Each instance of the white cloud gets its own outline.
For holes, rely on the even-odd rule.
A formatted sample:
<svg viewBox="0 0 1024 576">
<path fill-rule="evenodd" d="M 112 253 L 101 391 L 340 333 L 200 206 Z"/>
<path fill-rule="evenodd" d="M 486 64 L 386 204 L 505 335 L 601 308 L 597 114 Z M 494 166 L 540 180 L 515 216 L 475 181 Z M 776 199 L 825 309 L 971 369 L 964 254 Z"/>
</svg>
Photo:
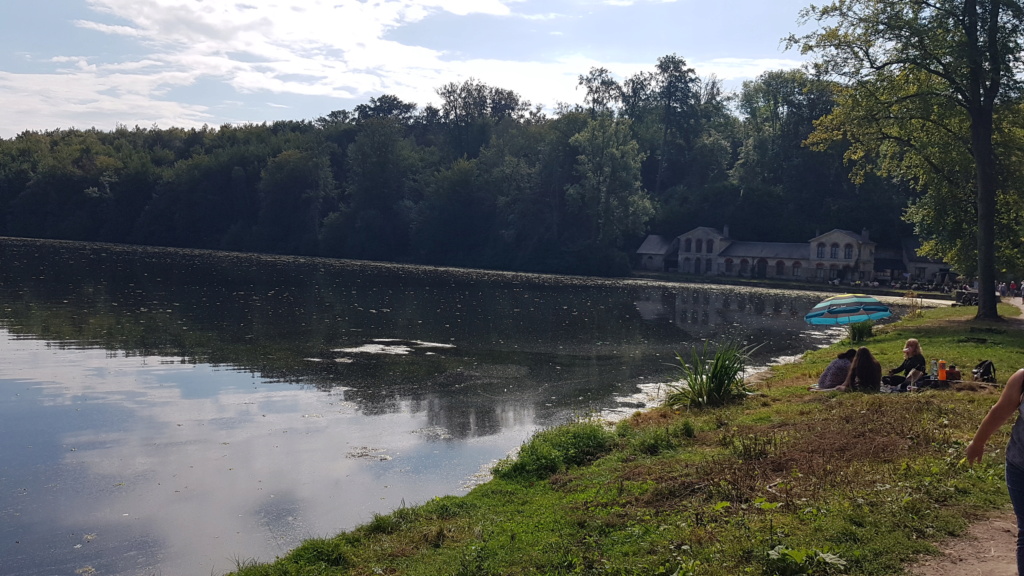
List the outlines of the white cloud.
<svg viewBox="0 0 1024 576">
<path fill-rule="evenodd" d="M 111 129 L 117 124 L 149 126 L 155 123 L 164 127 L 177 126 L 198 126 L 214 120 L 205 107 L 157 99 L 153 97 L 157 86 L 179 83 L 188 80 L 172 73 L 147 77 L 112 75 L 101 78 L 91 73 L 46 74 L 14 74 L 0 71 L 0 94 L 4 95 L 5 113 L 0 121 L 0 134 L 12 136 L 25 130 L 44 130 L 69 127 Z"/>
<path fill-rule="evenodd" d="M 691 66 L 702 76 L 714 75 L 724 81 L 731 81 L 754 78 L 766 71 L 798 68 L 804 63 L 800 60 L 790 59 L 768 59 L 717 58 L 708 60 L 691 62 Z"/>
<path fill-rule="evenodd" d="M 128 36 L 133 37 L 137 37 L 141 35 L 139 30 L 128 26 L 117 26 L 101 24 L 96 22 L 81 20 L 77 20 L 74 25 L 82 28 L 89 29 L 108 34 Z"/>
<path fill-rule="evenodd" d="M 471 15 L 526 19 L 539 24 L 559 17 L 554 13 L 518 14 L 510 7 L 527 4 L 525 0 L 253 0 L 237 3 L 186 0 L 81 0 L 94 10 L 96 17 L 71 21 L 79 28 L 133 47 L 120 58 L 110 56 L 99 41 L 47 58 L 29 57 L 38 69 L 30 74 L 0 73 L 0 87 L 8 112 L 0 120 L 0 136 L 9 136 L 26 129 L 45 129 L 75 125 L 111 129 L 116 123 L 191 126 L 232 122 L 237 118 L 214 115 L 246 106 L 232 101 L 260 93 L 363 101 L 385 92 L 422 105 L 439 100 L 434 90 L 446 83 L 474 77 L 489 84 L 511 89 L 536 104 L 582 101 L 582 95 L 576 88 L 578 74 L 600 65 L 623 77 L 653 68 L 653 61 L 608 63 L 580 53 L 533 57 L 534 61 L 460 56 L 395 40 L 398 28 L 421 23 L 432 14 Z M 703 76 L 713 74 L 725 81 L 754 77 L 766 70 L 798 66 L 796 60 L 731 58 L 689 62 Z M 222 83 L 239 94 L 211 96 L 202 91 Z M 251 99 L 248 106 L 272 114 L 265 98 Z M 37 65 L 43 60 L 57 66 L 48 73 Z M 550 29 L 543 36 L 563 38 L 560 31 Z M 605 0 L 581 0 L 581 4 L 601 5 Z M 676 0 L 634 0 L 640 2 L 671 2 Z"/>
</svg>

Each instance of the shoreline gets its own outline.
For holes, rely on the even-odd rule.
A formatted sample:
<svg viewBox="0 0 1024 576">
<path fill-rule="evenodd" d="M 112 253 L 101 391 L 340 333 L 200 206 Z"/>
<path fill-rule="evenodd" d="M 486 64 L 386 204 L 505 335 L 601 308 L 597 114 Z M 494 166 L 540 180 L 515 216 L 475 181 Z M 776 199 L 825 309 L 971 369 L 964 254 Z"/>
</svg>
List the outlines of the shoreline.
<svg viewBox="0 0 1024 576">
<path fill-rule="evenodd" d="M 755 565 L 772 574 L 771 551 L 781 549 L 810 554 L 827 553 L 853 575 L 907 573 L 922 576 L 1002 575 L 1007 554 L 971 555 L 969 535 L 986 528 L 980 542 L 1003 551 L 1008 534 L 993 518 L 1005 518 L 1006 500 L 999 456 L 1008 431 L 994 437 L 983 464 L 973 467 L 958 465 L 964 445 L 1000 392 L 993 386 L 940 390 L 900 395 L 811 393 L 806 390 L 837 347 L 830 345 L 752 367 L 743 381 L 759 390 L 750 400 L 703 409 L 628 408 L 631 416 L 608 428 L 592 420 L 546 430 L 524 443 L 515 468 L 503 464 L 496 478 L 459 497 L 438 499 L 414 508 L 404 508 L 332 538 L 312 541 L 274 564 L 293 567 L 319 546 L 356 574 L 372 570 L 418 576 L 444 572 L 530 574 L 596 566 L 609 573 L 693 572 L 708 576 L 729 576 Z M 926 310 L 876 332 L 866 342 L 886 365 L 893 363 L 907 336 L 923 338 L 926 355 L 954 359 L 965 366 L 987 357 L 1005 369 L 1024 364 L 1024 322 L 1003 308 L 1005 321 L 973 323 L 970 309 Z M 236 574 L 246 576 L 270 573 L 255 565 Z M 665 382 L 647 387 L 648 392 L 663 391 Z M 964 550 L 943 558 L 942 550 Z"/>
</svg>

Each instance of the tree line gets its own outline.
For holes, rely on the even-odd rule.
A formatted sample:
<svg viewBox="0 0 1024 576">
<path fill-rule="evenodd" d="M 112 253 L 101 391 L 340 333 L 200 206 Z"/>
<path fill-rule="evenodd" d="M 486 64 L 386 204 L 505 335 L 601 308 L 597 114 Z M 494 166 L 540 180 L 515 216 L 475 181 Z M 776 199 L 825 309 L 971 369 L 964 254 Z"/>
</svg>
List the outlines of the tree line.
<svg viewBox="0 0 1024 576">
<path fill-rule="evenodd" d="M 845 137 L 806 145 L 818 119 L 836 114 L 840 85 L 821 74 L 801 70 L 769 71 L 729 94 L 715 78 L 701 78 L 677 55 L 660 57 L 653 69 L 619 80 L 600 67 L 578 77 L 584 103 L 546 111 L 510 91 L 471 79 L 437 88 L 439 104 L 422 106 L 388 95 L 308 121 L 290 121 L 200 129 L 119 127 L 112 131 L 67 129 L 26 132 L 0 142 L 0 235 L 291 254 L 564 273 L 619 275 L 629 273 L 629 258 L 647 233 L 674 236 L 698 226 L 728 226 L 736 239 L 801 242 L 833 228 L 870 231 L 874 242 L 894 246 L 914 229 L 903 219 L 908 206 L 920 206 L 920 190 L 907 180 L 857 169 L 846 161 L 853 141 Z"/>
</svg>

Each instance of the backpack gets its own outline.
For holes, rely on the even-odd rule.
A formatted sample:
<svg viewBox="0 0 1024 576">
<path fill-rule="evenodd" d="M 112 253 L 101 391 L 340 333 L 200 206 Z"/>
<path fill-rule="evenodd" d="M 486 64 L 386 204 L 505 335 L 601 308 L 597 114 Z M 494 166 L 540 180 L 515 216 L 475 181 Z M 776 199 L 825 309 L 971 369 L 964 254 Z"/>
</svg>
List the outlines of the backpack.
<svg viewBox="0 0 1024 576">
<path fill-rule="evenodd" d="M 977 381 L 992 383 L 996 383 L 996 370 L 994 364 L 989 360 L 984 360 L 977 365 L 972 371 L 973 379 Z"/>
</svg>

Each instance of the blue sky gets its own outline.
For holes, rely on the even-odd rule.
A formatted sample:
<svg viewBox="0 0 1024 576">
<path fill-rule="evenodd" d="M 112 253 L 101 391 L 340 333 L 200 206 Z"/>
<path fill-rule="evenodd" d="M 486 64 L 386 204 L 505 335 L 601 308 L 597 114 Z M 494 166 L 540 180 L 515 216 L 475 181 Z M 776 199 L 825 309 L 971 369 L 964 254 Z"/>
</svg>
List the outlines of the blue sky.
<svg viewBox="0 0 1024 576">
<path fill-rule="evenodd" d="M 350 109 L 376 95 L 391 94 L 420 105 L 439 102 L 435 90 L 444 84 L 472 78 L 519 93 L 522 98 L 546 107 L 583 101 L 576 79 L 594 67 L 604 67 L 620 78 L 653 68 L 658 57 L 677 53 L 702 76 L 717 76 L 729 90 L 765 71 L 799 66 L 802 59 L 796 51 L 785 51 L 779 40 L 797 29 L 798 12 L 809 3 L 803 0 L 218 0 L 3 0 L 0 4 L 0 137 L 9 138 L 23 131 L 74 127 L 112 130 L 116 125 L 168 127 L 255 123 L 285 119 L 314 119 L 333 110 Z"/>
</svg>

